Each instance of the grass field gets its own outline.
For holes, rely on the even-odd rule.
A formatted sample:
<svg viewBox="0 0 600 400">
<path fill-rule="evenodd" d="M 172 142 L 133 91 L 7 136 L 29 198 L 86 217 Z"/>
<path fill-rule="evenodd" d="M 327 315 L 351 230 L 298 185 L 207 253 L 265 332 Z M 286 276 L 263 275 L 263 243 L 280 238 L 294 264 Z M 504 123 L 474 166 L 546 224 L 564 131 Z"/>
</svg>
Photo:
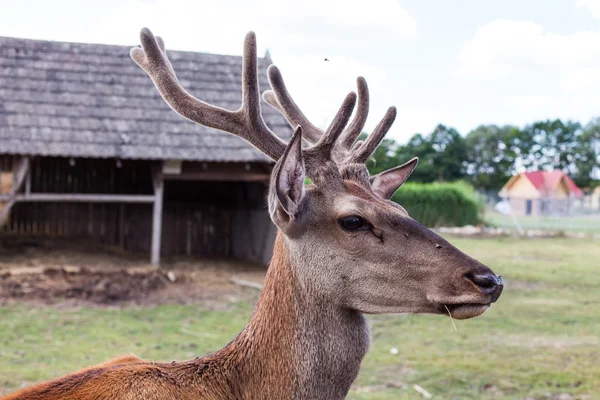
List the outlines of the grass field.
<svg viewBox="0 0 600 400">
<path fill-rule="evenodd" d="M 454 330 L 449 319 L 438 316 L 417 316 L 381 315 L 371 317 L 373 345 L 362 366 L 361 373 L 350 394 L 350 399 L 423 399 L 412 385 L 418 384 L 432 394 L 434 399 L 600 399 L 600 246 L 600 242 L 565 239 L 520 240 L 508 239 L 453 239 L 454 243 L 504 276 L 508 286 L 499 302 L 480 318 L 456 322 L 458 331 Z M 165 305 L 149 308 L 70 308 L 11 305 L 0 309 L 0 393 L 7 393 L 25 384 L 51 378 L 130 351 L 144 358 L 159 360 L 188 359 L 217 349 L 227 343 L 241 328 L 249 317 L 252 307 L 251 302 L 232 301 L 216 310 L 200 304 L 196 306 Z M 398 348 L 398 354 L 392 354 L 390 348 Z"/>
<path fill-rule="evenodd" d="M 592 215 L 562 216 L 521 216 L 515 217 L 518 222 L 524 230 L 540 230 L 560 232 L 580 232 L 590 234 L 600 234 L 600 214 L 594 214 Z M 510 230 L 515 230 L 516 228 L 512 219 L 494 211 L 486 211 L 485 217 L 485 221 L 492 226 L 504 228 Z"/>
</svg>

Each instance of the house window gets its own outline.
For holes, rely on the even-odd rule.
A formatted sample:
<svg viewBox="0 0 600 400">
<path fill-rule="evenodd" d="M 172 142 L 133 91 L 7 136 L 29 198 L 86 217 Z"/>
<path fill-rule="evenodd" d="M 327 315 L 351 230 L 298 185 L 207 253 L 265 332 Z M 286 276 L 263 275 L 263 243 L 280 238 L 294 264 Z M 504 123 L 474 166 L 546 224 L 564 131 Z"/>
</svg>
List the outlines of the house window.
<svg viewBox="0 0 600 400">
<path fill-rule="evenodd" d="M 526 215 L 531 215 L 532 211 L 532 201 L 533 200 L 529 199 L 527 200 L 526 201 Z"/>
</svg>

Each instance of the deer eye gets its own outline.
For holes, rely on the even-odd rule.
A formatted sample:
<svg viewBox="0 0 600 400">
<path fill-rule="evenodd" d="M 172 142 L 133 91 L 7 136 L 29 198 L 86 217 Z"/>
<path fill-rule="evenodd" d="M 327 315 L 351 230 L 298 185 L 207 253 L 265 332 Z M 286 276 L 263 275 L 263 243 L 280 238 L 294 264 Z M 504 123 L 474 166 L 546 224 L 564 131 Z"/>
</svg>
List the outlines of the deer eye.
<svg viewBox="0 0 600 400">
<path fill-rule="evenodd" d="M 346 216 L 339 219 L 339 223 L 342 228 L 348 231 L 353 231 L 368 228 L 369 224 L 361 217 L 356 215 L 352 215 L 350 216 Z"/>
</svg>

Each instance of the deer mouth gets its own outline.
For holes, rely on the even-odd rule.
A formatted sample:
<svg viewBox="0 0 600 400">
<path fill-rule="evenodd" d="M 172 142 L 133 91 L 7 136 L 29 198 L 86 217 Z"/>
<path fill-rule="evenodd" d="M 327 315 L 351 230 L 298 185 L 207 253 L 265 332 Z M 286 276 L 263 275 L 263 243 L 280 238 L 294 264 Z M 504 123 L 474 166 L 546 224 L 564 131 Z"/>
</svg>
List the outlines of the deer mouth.
<svg viewBox="0 0 600 400">
<path fill-rule="evenodd" d="M 449 302 L 437 301 L 438 307 L 438 312 L 449 315 L 453 318 L 458 319 L 467 319 L 476 317 L 484 313 L 490 307 L 492 303 L 495 303 L 503 292 L 504 282 L 501 276 L 497 276 L 486 267 L 485 267 L 477 273 L 470 273 L 465 275 L 465 279 L 475 286 L 479 294 L 470 298 L 474 301 L 460 302 L 459 298 L 455 298 L 455 303 Z"/>
<path fill-rule="evenodd" d="M 484 313 L 491 305 L 491 303 L 460 303 L 454 304 L 441 305 L 440 313 L 445 314 L 449 314 L 452 318 L 462 320 L 476 317 Z"/>
</svg>

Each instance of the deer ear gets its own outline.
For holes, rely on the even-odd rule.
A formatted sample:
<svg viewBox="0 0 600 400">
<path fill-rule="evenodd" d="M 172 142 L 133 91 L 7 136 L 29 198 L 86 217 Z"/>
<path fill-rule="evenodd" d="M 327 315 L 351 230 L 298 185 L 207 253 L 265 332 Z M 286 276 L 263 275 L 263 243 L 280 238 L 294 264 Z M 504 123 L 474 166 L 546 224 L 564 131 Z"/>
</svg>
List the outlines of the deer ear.
<svg viewBox="0 0 600 400">
<path fill-rule="evenodd" d="M 416 157 L 406 163 L 378 174 L 370 178 L 372 191 L 379 197 L 383 199 L 390 199 L 399 187 L 405 182 L 416 167 L 418 163 L 418 158 Z"/>
<path fill-rule="evenodd" d="M 301 210 L 302 201 L 305 194 L 304 182 L 305 178 L 305 171 L 302 153 L 302 128 L 298 126 L 282 157 L 278 161 L 274 169 L 271 187 L 272 192 L 270 198 L 270 211 L 275 223 L 279 226 L 283 223 L 297 218 Z"/>
</svg>

